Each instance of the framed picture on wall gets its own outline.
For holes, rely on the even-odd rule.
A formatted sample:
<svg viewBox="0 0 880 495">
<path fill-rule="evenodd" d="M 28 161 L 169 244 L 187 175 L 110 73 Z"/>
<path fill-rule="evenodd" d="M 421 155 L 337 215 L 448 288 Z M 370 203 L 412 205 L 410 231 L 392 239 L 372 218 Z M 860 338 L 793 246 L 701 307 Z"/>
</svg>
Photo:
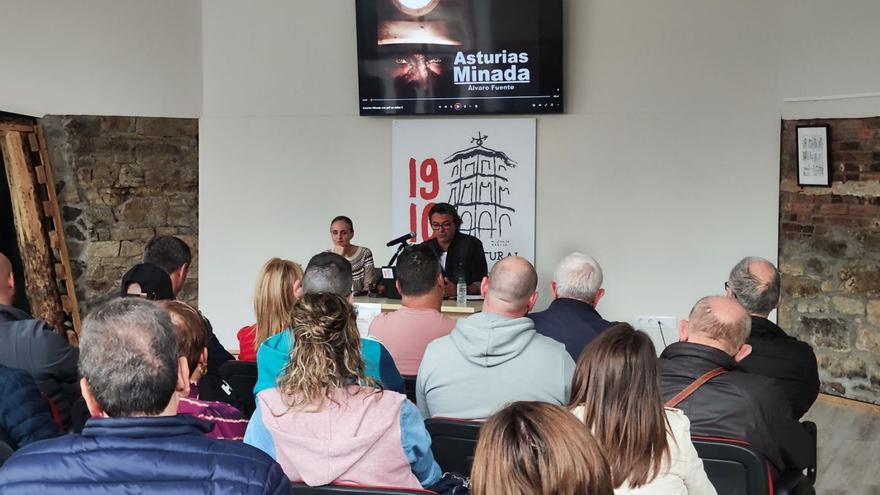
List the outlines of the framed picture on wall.
<svg viewBox="0 0 880 495">
<path fill-rule="evenodd" d="M 813 126 L 800 126 L 796 127 L 798 164 L 798 186 L 816 186 L 829 187 L 831 183 L 831 177 L 828 140 L 829 125 L 815 125 Z"/>
</svg>

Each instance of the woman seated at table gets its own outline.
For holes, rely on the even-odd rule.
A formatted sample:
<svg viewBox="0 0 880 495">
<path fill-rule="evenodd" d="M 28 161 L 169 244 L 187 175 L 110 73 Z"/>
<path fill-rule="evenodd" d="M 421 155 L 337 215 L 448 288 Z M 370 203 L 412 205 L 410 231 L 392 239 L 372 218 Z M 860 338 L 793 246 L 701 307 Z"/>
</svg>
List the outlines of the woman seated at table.
<svg viewBox="0 0 880 495">
<path fill-rule="evenodd" d="M 189 366 L 190 380 L 189 395 L 179 399 L 178 414 L 188 414 L 212 423 L 215 427 L 206 435 L 219 439 L 242 440 L 248 421 L 240 411 L 227 403 L 214 401 L 199 400 L 199 389 L 197 384 L 207 368 L 207 328 L 201 315 L 196 309 L 183 302 L 172 300 L 158 301 L 169 312 L 177 341 L 179 355 L 185 357 Z"/>
<path fill-rule="evenodd" d="M 368 248 L 351 244 L 354 233 L 352 220 L 345 216 L 337 216 L 331 222 L 331 239 L 334 245 L 329 251 L 344 256 L 352 264 L 353 293 L 361 292 L 372 289 L 376 282 L 376 276 L 372 252 Z"/>
<path fill-rule="evenodd" d="M 622 322 L 607 329 L 589 344 L 579 358 L 572 384 L 572 395 L 570 405 L 575 416 L 585 423 L 585 427 L 593 433 L 610 465 L 616 494 L 715 495 L 716 491 L 709 481 L 691 439 L 688 418 L 678 409 L 664 408 L 660 395 L 659 369 L 654 347 L 649 336 Z"/>
<path fill-rule="evenodd" d="M 257 395 L 257 407 L 245 435 L 245 442 L 261 449 L 277 460 L 292 481 L 303 481 L 312 487 L 338 482 L 416 488 L 431 486 L 439 480 L 441 472 L 433 457 L 430 438 L 418 409 L 401 394 L 378 388 L 373 380 L 366 376 L 355 312 L 346 299 L 335 293 L 304 294 L 294 305 L 291 330 L 296 344 L 276 388 L 264 390 Z"/>
<path fill-rule="evenodd" d="M 293 261 L 277 258 L 272 258 L 263 265 L 258 276 L 254 299 L 254 311 L 257 323 L 241 328 L 237 334 L 239 342 L 239 361 L 256 361 L 256 352 L 262 342 L 290 326 L 289 314 L 296 299 L 294 292 L 294 283 L 302 280 L 303 270 L 301 266 Z"/>
</svg>

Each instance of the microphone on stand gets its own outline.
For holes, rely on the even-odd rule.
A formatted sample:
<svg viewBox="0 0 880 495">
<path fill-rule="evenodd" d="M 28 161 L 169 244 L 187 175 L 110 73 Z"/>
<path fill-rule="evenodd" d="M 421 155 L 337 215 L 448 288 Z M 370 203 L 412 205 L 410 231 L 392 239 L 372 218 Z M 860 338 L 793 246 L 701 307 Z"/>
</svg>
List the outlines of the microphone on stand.
<svg viewBox="0 0 880 495">
<path fill-rule="evenodd" d="M 406 234 L 392 240 L 387 243 L 386 246 L 389 247 L 399 244 L 404 243 L 416 237 L 416 232 L 410 232 Z"/>
</svg>

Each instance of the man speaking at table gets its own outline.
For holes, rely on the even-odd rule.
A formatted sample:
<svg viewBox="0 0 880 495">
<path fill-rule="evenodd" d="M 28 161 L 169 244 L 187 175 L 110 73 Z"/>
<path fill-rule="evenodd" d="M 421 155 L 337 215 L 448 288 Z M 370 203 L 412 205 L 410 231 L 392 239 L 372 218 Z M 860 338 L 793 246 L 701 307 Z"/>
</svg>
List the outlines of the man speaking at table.
<svg viewBox="0 0 880 495">
<path fill-rule="evenodd" d="M 423 243 L 432 249 L 440 259 L 441 266 L 445 277 L 444 291 L 445 297 L 456 297 L 456 285 L 460 277 L 467 283 L 467 294 L 480 294 L 480 284 L 482 280 L 488 273 L 487 265 L 482 243 L 478 238 L 460 232 L 461 220 L 453 206 L 448 203 L 437 203 L 429 211 L 429 221 L 435 236 Z"/>
</svg>

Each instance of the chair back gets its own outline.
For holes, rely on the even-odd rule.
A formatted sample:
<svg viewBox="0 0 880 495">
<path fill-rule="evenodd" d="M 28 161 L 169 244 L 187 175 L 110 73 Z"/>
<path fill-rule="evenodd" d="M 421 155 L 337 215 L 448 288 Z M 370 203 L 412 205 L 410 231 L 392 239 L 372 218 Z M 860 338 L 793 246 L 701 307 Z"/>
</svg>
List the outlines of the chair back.
<svg viewBox="0 0 880 495">
<path fill-rule="evenodd" d="M 405 392 L 408 399 L 415 404 L 416 402 L 416 384 L 417 376 L 408 376 L 404 375 L 402 377 L 404 381 L 405 388 Z"/>
<path fill-rule="evenodd" d="M 472 468 L 476 446 L 482 422 L 470 420 L 437 417 L 426 420 L 426 427 L 432 439 L 432 450 L 435 460 L 444 472 L 451 472 L 469 476 Z"/>
<path fill-rule="evenodd" d="M 233 360 L 223 363 L 219 369 L 219 373 L 224 382 L 223 386 L 228 387 L 229 399 L 230 404 L 239 409 L 248 419 L 252 416 L 256 406 L 254 390 L 257 380 L 257 366 L 255 362 Z"/>
<path fill-rule="evenodd" d="M 692 435 L 692 441 L 701 460 L 709 479 L 716 489 L 718 495 L 773 495 L 773 486 L 767 464 L 759 454 L 752 449 L 748 442 L 738 440 Z"/>
<path fill-rule="evenodd" d="M 309 486 L 301 482 L 294 482 L 292 485 L 294 495 L 343 495 L 341 494 L 356 495 L 436 495 L 435 491 L 419 489 L 355 485 L 351 484 L 336 484 L 314 487 Z"/>
</svg>

